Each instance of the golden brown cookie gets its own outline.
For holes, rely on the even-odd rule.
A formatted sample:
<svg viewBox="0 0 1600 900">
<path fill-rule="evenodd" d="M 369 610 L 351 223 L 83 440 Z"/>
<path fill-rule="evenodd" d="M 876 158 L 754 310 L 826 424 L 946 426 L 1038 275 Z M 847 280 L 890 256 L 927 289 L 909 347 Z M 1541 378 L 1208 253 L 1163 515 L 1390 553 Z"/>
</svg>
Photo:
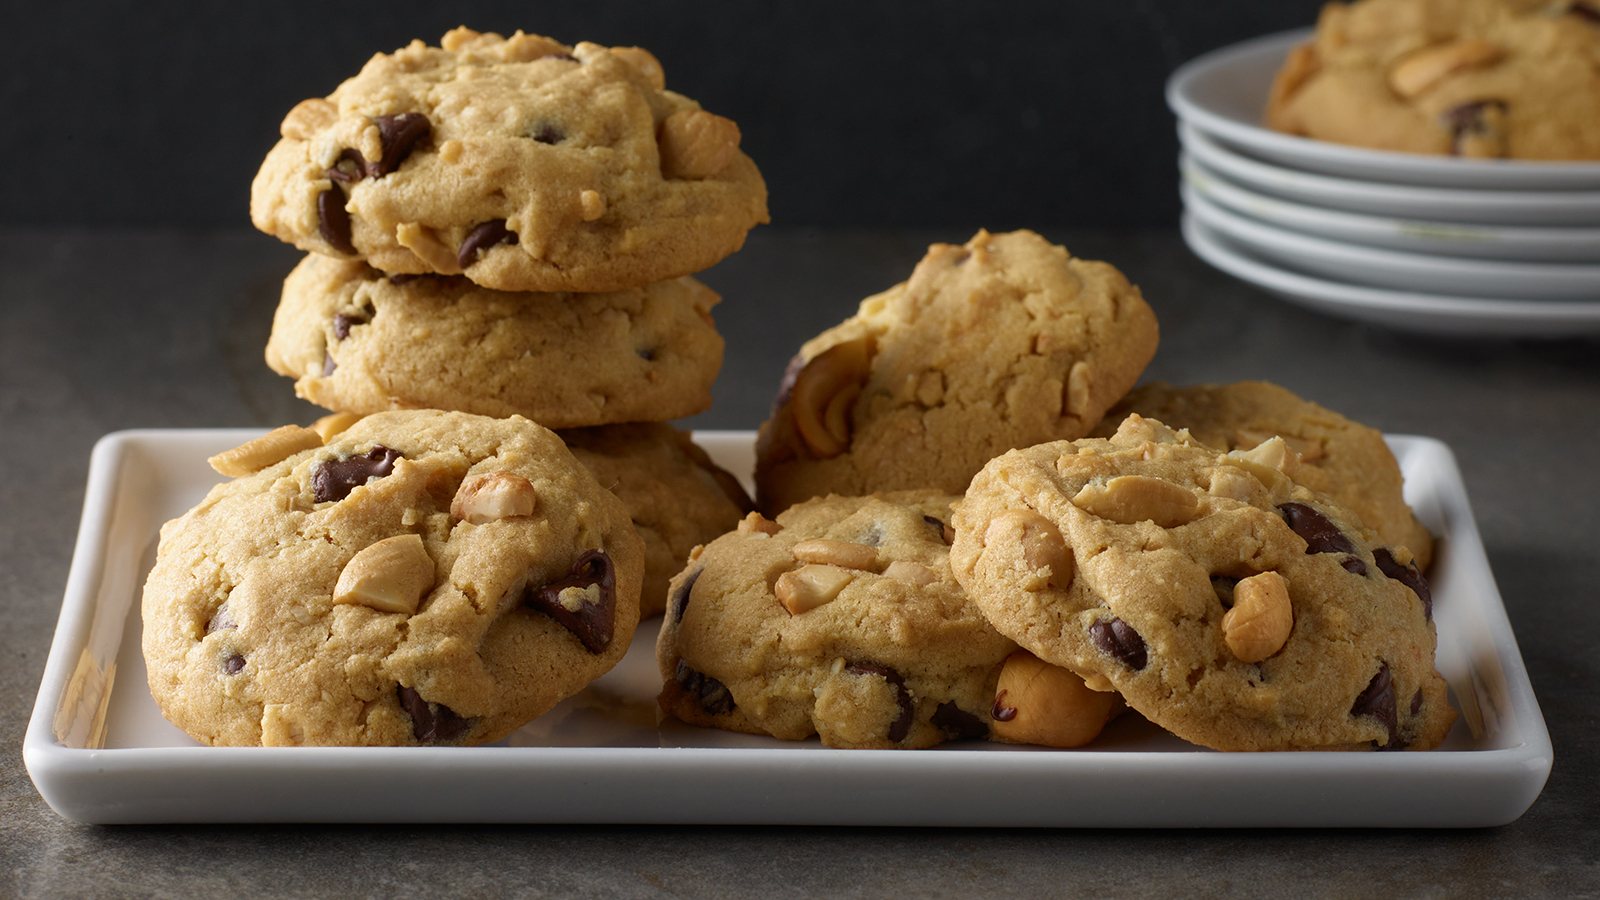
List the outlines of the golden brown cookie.
<svg viewBox="0 0 1600 900">
<path fill-rule="evenodd" d="M 622 503 L 599 485 L 553 433 L 522 418 L 497 419 L 433 411 L 406 411 L 369 416 L 324 442 L 315 430 L 287 426 L 217 458 L 213 465 L 240 476 L 215 487 L 197 507 L 163 527 L 157 560 L 142 594 L 143 648 L 152 694 L 166 717 L 196 740 L 217 746 L 477 744 L 501 739 L 613 667 L 626 652 L 636 625 L 643 550 Z"/>
<path fill-rule="evenodd" d="M 711 406 L 710 388 L 721 367 L 724 343 L 708 312 L 721 298 L 690 277 L 604 293 L 518 293 L 485 289 L 460 276 L 387 276 L 361 262 L 308 255 L 286 279 L 265 355 L 271 369 L 294 378 L 297 395 L 332 410 L 362 414 L 405 408 L 447 409 L 498 417 L 521 415 L 551 428 L 573 428 L 622 422 L 667 420 L 696 414 Z"/>
<path fill-rule="evenodd" d="M 757 505 L 769 515 L 810 497 L 928 487 L 958 494 L 986 461 L 1006 450 L 1049 440 L 1082 437 L 1137 380 L 1158 342 L 1157 322 L 1138 290 L 1111 264 L 1079 259 L 1031 231 L 995 235 L 982 231 L 964 246 L 935 244 L 907 281 L 862 302 L 855 316 L 805 343 L 786 375 L 770 418 L 759 431 L 756 472 Z"/>
<path fill-rule="evenodd" d="M 753 162 L 739 150 L 738 126 L 667 89 L 661 64 L 644 49 L 564 44 L 520 31 L 508 38 L 459 28 L 446 34 L 437 49 L 417 41 L 391 54 L 376 56 L 326 98 L 303 101 L 290 111 L 252 186 L 251 217 L 257 228 L 308 251 L 365 261 L 385 272 L 461 274 L 484 286 L 511 291 L 611 291 L 670 279 L 705 269 L 740 247 L 749 228 L 767 220 L 765 185 Z"/>
<path fill-rule="evenodd" d="M 1433 749 L 1443 740 L 1456 716 L 1434 663 L 1435 639 L 1427 584 L 1402 549 L 1387 548 L 1350 513 L 1283 474 L 1293 452 L 1277 437 L 1247 452 L 1223 453 L 1134 413 L 1111 438 L 1053 442 L 1007 453 L 989 463 L 973 481 L 952 520 L 957 534 L 951 553 L 952 572 L 994 627 L 1042 659 L 1080 674 L 1092 689 L 1115 690 L 1139 713 L 1185 740 L 1220 750 Z"/>
<path fill-rule="evenodd" d="M 1104 421 L 1091 433 L 1095 437 L 1111 437 L 1129 412 L 1157 420 L 1175 429 L 1186 429 L 1195 440 L 1223 450 L 1250 450 L 1274 436 L 1281 436 L 1299 457 L 1294 480 L 1332 498 L 1377 532 L 1384 545 L 1408 548 L 1420 569 L 1426 571 L 1431 562 L 1433 538 L 1404 501 L 1402 473 L 1381 432 L 1299 397 L 1285 388 L 1267 382 L 1255 381 L 1218 385 L 1173 386 L 1160 382 L 1139 386 L 1108 412 Z"/>
<path fill-rule="evenodd" d="M 1562 160 L 1600 159 L 1600 5 L 1588 0 L 1361 0 L 1324 6 L 1313 40 L 1291 50 L 1272 87 L 1265 121 L 1274 129 L 1333 142 L 1379 149 L 1469 157 Z"/>
</svg>

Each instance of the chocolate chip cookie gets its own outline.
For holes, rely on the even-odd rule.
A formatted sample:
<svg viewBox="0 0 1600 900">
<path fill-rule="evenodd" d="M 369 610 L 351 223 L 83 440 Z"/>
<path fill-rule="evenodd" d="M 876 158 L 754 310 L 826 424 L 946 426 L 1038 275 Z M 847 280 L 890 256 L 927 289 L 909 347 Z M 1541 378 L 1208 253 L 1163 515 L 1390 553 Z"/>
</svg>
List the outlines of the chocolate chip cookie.
<svg viewBox="0 0 1600 900">
<path fill-rule="evenodd" d="M 645 546 L 643 585 L 640 604 L 642 617 L 660 614 L 665 607 L 670 579 L 682 570 L 691 550 L 735 528 L 742 517 L 754 507 L 752 501 L 735 476 L 720 467 L 685 432 L 664 423 L 635 423 L 562 430 L 559 434 L 577 459 L 627 507 Z"/>
<path fill-rule="evenodd" d="M 522 418 L 497 419 L 433 411 L 403 411 L 368 416 L 324 442 L 316 430 L 287 426 L 215 459 L 218 469 L 242 475 L 215 487 L 196 508 L 163 526 L 158 556 L 142 595 L 143 648 L 152 694 L 166 717 L 196 740 L 213 745 L 468 745 L 501 739 L 611 668 L 625 654 L 637 622 L 643 549 L 621 502 L 597 484 L 552 432 Z"/>
<path fill-rule="evenodd" d="M 663 710 L 685 722 L 794 740 L 817 734 L 825 745 L 843 748 L 924 748 L 953 738 L 988 736 L 999 669 L 1016 646 L 987 624 L 953 578 L 948 563 L 950 506 L 957 497 L 929 491 L 907 491 L 868 497 L 828 497 L 797 505 L 772 521 L 752 512 L 736 529 L 703 547 L 676 578 L 656 649 L 665 686 L 658 700 Z"/>
<path fill-rule="evenodd" d="M 666 88 L 662 66 L 648 51 L 583 43 L 573 46 L 519 32 L 508 38 L 458 27 L 433 48 L 417 41 L 391 54 L 380 54 L 326 98 L 306 100 L 290 110 L 252 186 L 251 217 L 257 228 L 308 251 L 365 261 L 385 272 L 459 274 L 487 287 L 511 291 L 610 291 L 674 278 L 707 268 L 740 247 L 749 228 L 767 220 L 765 185 L 754 163 L 740 151 L 738 127 Z"/>
<path fill-rule="evenodd" d="M 1268 382 L 1252 381 L 1220 385 L 1175 386 L 1157 382 L 1138 387 L 1110 410 L 1091 436 L 1110 437 L 1127 414 L 1137 413 L 1177 429 L 1186 429 L 1194 439 L 1221 450 L 1249 450 L 1278 435 L 1296 452 L 1297 463 L 1291 473 L 1296 481 L 1327 495 L 1376 531 L 1384 545 L 1407 548 L 1419 569 L 1426 571 L 1431 562 L 1433 539 L 1403 499 L 1403 475 L 1381 433 Z"/>
<path fill-rule="evenodd" d="M 1456 715 L 1447 702 L 1447 684 L 1434 668 L 1435 639 L 1427 584 L 1415 567 L 1330 499 L 1293 482 L 1281 469 L 1293 452 L 1277 437 L 1249 451 L 1223 453 L 1134 413 L 1110 439 L 1053 442 L 1007 453 L 988 464 L 974 480 L 952 519 L 957 534 L 950 558 L 954 575 L 995 628 L 1044 660 L 1080 674 L 1091 688 L 1116 691 L 1143 716 L 1190 742 L 1222 750 L 1431 749 L 1441 743 Z"/>
<path fill-rule="evenodd" d="M 1600 160 L 1600 3 L 1591 0 L 1362 0 L 1354 3 L 1330 3 L 1323 8 L 1313 40 L 1292 50 L 1274 81 L 1265 117 L 1269 127 L 1294 134 L 1368 148 L 1468 157 L 1543 160 Z"/>
<path fill-rule="evenodd" d="M 498 417 L 521 415 L 552 428 L 573 428 L 621 422 L 666 420 L 702 413 L 711 403 L 710 388 L 721 367 L 724 343 L 709 314 L 719 295 L 689 277 L 604 293 L 518 293 L 485 289 L 460 276 L 388 276 L 358 261 L 338 260 L 311 254 L 286 279 L 265 356 L 271 369 L 293 378 L 298 396 L 333 410 L 364 414 L 399 408 L 438 408 Z"/>
<path fill-rule="evenodd" d="M 987 460 L 1013 447 L 1084 436 L 1135 382 L 1157 349 L 1157 320 L 1137 288 L 1108 263 L 1079 259 L 1030 231 L 995 235 L 982 231 L 965 245 L 935 244 L 905 282 L 862 302 L 855 316 L 805 343 L 786 374 L 770 418 L 760 428 L 755 479 L 758 505 L 768 516 L 809 497 L 929 487 L 959 494 Z"/>
</svg>

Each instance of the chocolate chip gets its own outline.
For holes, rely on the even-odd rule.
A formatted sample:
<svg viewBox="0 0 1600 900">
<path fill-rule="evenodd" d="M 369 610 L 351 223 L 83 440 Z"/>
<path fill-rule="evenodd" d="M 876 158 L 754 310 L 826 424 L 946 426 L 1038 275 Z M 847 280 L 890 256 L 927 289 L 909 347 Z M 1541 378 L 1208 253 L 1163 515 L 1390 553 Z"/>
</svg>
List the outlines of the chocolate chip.
<svg viewBox="0 0 1600 900">
<path fill-rule="evenodd" d="M 404 685 L 397 685 L 397 694 L 400 705 L 413 719 L 413 735 L 419 743 L 428 744 L 452 740 L 467 731 L 471 721 L 462 717 L 445 705 L 433 703 L 423 700 L 415 689 Z"/>
<path fill-rule="evenodd" d="M 1423 693 L 1419 690 L 1413 697 L 1410 706 L 1410 716 L 1414 717 L 1419 714 L 1423 705 Z"/>
<path fill-rule="evenodd" d="M 227 658 L 223 664 L 223 668 L 226 674 L 231 675 L 238 674 L 244 667 L 246 662 L 244 657 L 238 654 L 234 654 Z"/>
<path fill-rule="evenodd" d="M 323 365 L 321 373 L 322 377 L 331 377 L 337 369 L 337 363 L 328 351 L 325 350 Z"/>
<path fill-rule="evenodd" d="M 613 636 L 616 604 L 615 569 L 608 555 L 598 550 L 589 550 L 582 554 L 573 565 L 569 576 L 558 581 L 527 589 L 525 600 L 531 607 L 549 616 L 576 636 L 590 654 L 598 654 L 608 646 Z"/>
<path fill-rule="evenodd" d="M 1004 705 L 1004 699 L 1007 691 L 1001 690 L 996 697 L 991 710 L 991 716 L 994 720 L 1002 722 L 1009 722 L 1016 718 L 1018 708 Z"/>
<path fill-rule="evenodd" d="M 403 273 L 390 273 L 386 275 L 387 280 L 394 286 L 400 286 L 422 278 L 423 274 Z"/>
<path fill-rule="evenodd" d="M 333 318 L 334 333 L 337 339 L 341 341 L 348 338 L 351 327 L 358 322 L 355 318 L 347 314 L 341 313 L 336 313 Z"/>
<path fill-rule="evenodd" d="M 1358 554 L 1358 548 L 1342 531 L 1320 512 L 1307 504 L 1291 502 L 1279 506 L 1289 527 L 1307 543 L 1307 554 L 1324 553 L 1337 553 L 1348 554 L 1354 557 Z M 1365 564 L 1358 558 L 1341 562 L 1347 570 L 1359 575 L 1367 575 Z"/>
<path fill-rule="evenodd" d="M 939 534 L 941 541 L 947 544 L 952 543 L 953 532 L 949 525 L 941 519 L 931 515 L 923 515 L 924 521 L 936 530 Z"/>
<path fill-rule="evenodd" d="M 636 348 L 636 355 L 643 360 L 648 361 L 654 361 L 658 352 L 656 347 L 646 347 L 644 348 Z"/>
<path fill-rule="evenodd" d="M 1426 618 L 1431 621 L 1431 593 L 1426 580 L 1414 564 L 1409 562 L 1403 566 L 1396 560 L 1388 548 L 1377 548 L 1374 552 L 1374 557 L 1378 567 L 1384 575 L 1403 584 L 1414 592 L 1422 602 Z"/>
<path fill-rule="evenodd" d="M 883 677 L 896 691 L 900 714 L 889 726 L 887 737 L 892 742 L 898 743 L 908 735 L 914 719 L 914 702 L 902 676 L 891 668 L 882 664 L 870 661 L 848 663 L 844 669 L 852 674 Z"/>
<path fill-rule="evenodd" d="M 677 662 L 674 673 L 674 679 L 684 690 L 694 696 L 703 710 L 712 715 L 723 715 L 731 712 L 735 705 L 731 693 L 723 683 L 691 668 L 680 658 Z"/>
<path fill-rule="evenodd" d="M 704 570 L 703 566 L 686 575 L 672 593 L 668 604 L 670 612 L 671 620 L 681 622 L 690 600 L 693 587 L 698 578 Z"/>
<path fill-rule="evenodd" d="M 1502 125 L 1509 107 L 1505 101 L 1497 99 L 1485 99 L 1461 103 L 1445 111 L 1440 117 L 1441 124 L 1449 131 L 1451 138 L 1451 154 L 1456 155 L 1483 156 L 1504 156 L 1504 135 Z M 1476 152 L 1467 152 L 1469 145 L 1475 145 Z"/>
<path fill-rule="evenodd" d="M 1388 742 L 1384 745 L 1384 749 L 1399 749 L 1397 712 L 1395 690 L 1389 665 L 1385 663 L 1352 705 L 1350 713 L 1354 717 L 1368 717 L 1376 719 L 1385 726 L 1388 733 Z"/>
<path fill-rule="evenodd" d="M 475 262 L 481 252 L 502 243 L 517 244 L 517 235 L 508 229 L 505 220 L 492 220 L 479 224 L 470 230 L 458 249 L 458 264 L 463 268 L 467 268 Z"/>
<path fill-rule="evenodd" d="M 344 148 L 340 153 L 334 165 L 326 170 L 326 175 L 332 180 L 344 184 L 351 184 L 368 176 L 368 167 L 365 159 L 360 152 L 352 148 Z"/>
<path fill-rule="evenodd" d="M 1367 569 L 1364 563 L 1358 557 L 1350 556 L 1340 561 L 1341 567 L 1354 574 L 1362 576 L 1367 575 Z"/>
<path fill-rule="evenodd" d="M 349 214 L 345 207 L 346 200 L 343 190 L 336 184 L 317 195 L 316 204 L 320 236 L 334 251 L 354 256 L 357 252 L 352 242 L 352 226 Z"/>
<path fill-rule="evenodd" d="M 366 174 L 374 178 L 380 178 L 396 170 L 412 152 L 416 144 L 431 133 L 431 124 L 425 115 L 414 112 L 380 116 L 375 120 L 378 126 L 382 156 L 376 163 L 367 163 Z"/>
<path fill-rule="evenodd" d="M 535 141 L 546 144 L 555 144 L 565 139 L 565 132 L 553 123 L 545 122 L 540 122 L 530 130 L 529 135 Z"/>
<path fill-rule="evenodd" d="M 344 500 L 355 487 L 366 484 L 370 479 L 384 477 L 392 473 L 395 461 L 404 456 L 399 452 L 381 445 L 375 445 L 367 453 L 338 459 L 323 460 L 311 472 L 311 484 L 315 500 L 321 502 Z"/>
<path fill-rule="evenodd" d="M 1591 3 L 1578 0 L 1570 4 L 1566 12 L 1585 20 L 1592 24 L 1600 25 L 1600 4 Z"/>
<path fill-rule="evenodd" d="M 1136 671 L 1142 670 L 1148 663 L 1147 649 L 1143 639 L 1133 628 L 1119 618 L 1113 618 L 1109 620 L 1100 620 L 1090 626 L 1089 632 L 1096 645 L 1102 650 Z"/>
<path fill-rule="evenodd" d="M 931 718 L 931 723 L 950 736 L 957 738 L 979 738 L 988 736 L 989 728 L 979 717 L 960 708 L 953 701 L 939 704 Z M 1016 710 L 1011 710 L 1013 716 Z"/>
<path fill-rule="evenodd" d="M 564 52 L 558 52 L 544 55 L 538 58 L 540 60 L 550 59 L 574 62 L 580 62 L 579 59 L 570 53 Z"/>
<path fill-rule="evenodd" d="M 221 630 L 236 629 L 238 626 L 231 616 L 228 606 L 224 603 L 215 612 L 208 622 L 205 630 L 208 634 Z"/>
</svg>

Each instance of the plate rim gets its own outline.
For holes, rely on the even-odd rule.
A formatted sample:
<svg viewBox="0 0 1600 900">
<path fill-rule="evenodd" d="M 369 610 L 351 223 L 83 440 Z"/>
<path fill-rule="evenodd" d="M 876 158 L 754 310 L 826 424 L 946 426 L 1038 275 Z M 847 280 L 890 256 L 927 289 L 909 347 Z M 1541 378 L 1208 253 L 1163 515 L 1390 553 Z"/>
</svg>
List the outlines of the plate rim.
<svg viewBox="0 0 1600 900">
<path fill-rule="evenodd" d="M 1482 827 L 1515 820 L 1536 800 L 1548 776 L 1551 757 L 1548 733 L 1478 535 L 1452 451 L 1436 439 L 1394 434 L 1391 441 L 1428 452 L 1459 496 L 1450 503 L 1450 527 L 1472 577 L 1474 609 L 1491 619 L 1493 649 L 1516 722 L 1505 746 L 1399 754 L 1069 751 L 1029 748 L 887 751 L 767 748 L 241 748 L 171 747 L 100 749 L 64 746 L 51 733 L 53 713 L 68 689 L 69 661 L 83 647 L 100 569 L 120 470 L 131 456 L 163 441 L 209 442 L 213 453 L 266 429 L 134 429 L 104 435 L 91 453 L 90 483 L 61 615 L 23 747 L 27 770 L 47 802 L 64 817 L 86 822 L 448 821 L 999 825 L 1113 827 L 1187 824 L 1197 826 L 1359 826 Z M 1226 811 L 1165 817 L 1119 806 L 1117 790 L 1148 794 L 1151 803 L 1179 787 L 1219 800 L 1257 784 L 1262 773 L 1281 771 L 1285 778 L 1321 783 L 1330 774 L 1354 777 L 1365 787 L 1417 804 L 1412 821 L 1375 822 L 1350 810 L 1308 822 L 1304 810 L 1269 796 L 1258 798 L 1262 815 Z M 415 798 L 393 791 L 393 766 L 429 769 L 440 761 L 460 783 L 460 796 L 436 801 L 435 809 L 418 810 Z M 280 798 L 260 808 L 197 811 L 189 792 L 243 775 Z M 843 808 L 794 808 L 810 789 L 805 780 L 771 779 L 774 761 L 786 771 L 821 773 L 854 786 Z M 1038 790 L 1017 791 L 1019 777 L 1043 779 L 1037 784 L 1103 802 L 1092 815 L 1040 801 Z M 1451 782 L 1489 781 L 1484 796 L 1434 796 L 1419 790 L 1419 774 Z M 614 776 L 657 804 L 643 811 L 630 795 L 591 796 L 588 779 Z M 997 790 L 1017 806 L 1000 812 L 967 812 L 958 798 L 991 798 Z M 508 796 L 528 799 L 532 806 L 487 815 L 473 805 Z M 708 786 L 707 776 L 725 779 L 736 802 L 692 793 Z M 361 802 L 332 807 L 297 798 L 325 796 L 327 790 L 343 790 Z M 925 791 L 929 773 L 960 773 L 961 784 L 936 792 Z M 753 442 L 754 431 L 694 432 L 697 439 Z M 1135 779 L 1082 779 L 1073 773 L 1085 767 L 1139 776 Z M 873 779 L 883 780 L 909 805 L 884 804 Z M 1194 765 L 1175 775 L 1170 761 L 1179 755 Z M 663 797 L 683 801 L 683 807 L 660 805 Z M 1307 760 L 1325 768 L 1305 774 Z"/>
<path fill-rule="evenodd" d="M 1517 188 L 1536 190 L 1560 190 L 1577 187 L 1600 188 L 1600 161 L 1475 160 L 1350 146 L 1280 132 L 1210 109 L 1195 96 L 1196 87 L 1205 79 L 1247 63 L 1259 63 L 1270 54 L 1281 55 L 1314 35 L 1315 27 L 1303 27 L 1263 35 L 1210 50 L 1178 66 L 1168 78 L 1164 93 L 1168 107 L 1179 119 L 1240 148 L 1322 172 L 1350 173 L 1363 172 L 1373 179 L 1443 186 Z M 1270 82 L 1262 87 L 1262 107 L 1270 87 Z"/>
</svg>

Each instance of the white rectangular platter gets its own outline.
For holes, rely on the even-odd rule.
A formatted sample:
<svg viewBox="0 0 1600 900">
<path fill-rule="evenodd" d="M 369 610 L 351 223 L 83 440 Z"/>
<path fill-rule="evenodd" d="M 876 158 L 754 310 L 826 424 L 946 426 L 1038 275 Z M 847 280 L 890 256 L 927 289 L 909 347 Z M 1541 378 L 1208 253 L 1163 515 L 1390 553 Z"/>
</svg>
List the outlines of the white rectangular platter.
<svg viewBox="0 0 1600 900">
<path fill-rule="evenodd" d="M 1431 577 L 1439 639 L 1438 664 L 1461 716 L 1446 742 L 1435 751 L 1392 753 L 1215 753 L 1180 741 L 1128 713 L 1085 749 L 1056 750 L 964 741 L 922 751 L 853 751 L 739 735 L 656 720 L 654 696 L 661 687 L 653 658 L 654 624 L 642 627 L 623 663 L 603 678 L 498 745 L 473 748 L 215 748 L 200 746 L 163 720 L 147 688 L 140 646 L 139 594 L 154 557 L 159 525 L 192 507 L 219 478 L 204 460 L 262 433 L 248 430 L 144 430 L 108 434 L 93 451 L 84 510 L 60 618 L 24 744 L 25 763 L 39 792 L 59 814 L 87 823 L 301 822 L 697 823 L 1106 827 L 1358 826 L 1371 827 L 1481 827 L 1508 823 L 1528 809 L 1544 786 L 1553 759 L 1549 737 L 1487 561 L 1452 452 L 1436 439 L 1390 436 L 1406 478 L 1407 499 L 1441 541 Z M 753 456 L 751 432 L 699 432 L 695 437 L 722 466 L 747 478 Z"/>
</svg>

